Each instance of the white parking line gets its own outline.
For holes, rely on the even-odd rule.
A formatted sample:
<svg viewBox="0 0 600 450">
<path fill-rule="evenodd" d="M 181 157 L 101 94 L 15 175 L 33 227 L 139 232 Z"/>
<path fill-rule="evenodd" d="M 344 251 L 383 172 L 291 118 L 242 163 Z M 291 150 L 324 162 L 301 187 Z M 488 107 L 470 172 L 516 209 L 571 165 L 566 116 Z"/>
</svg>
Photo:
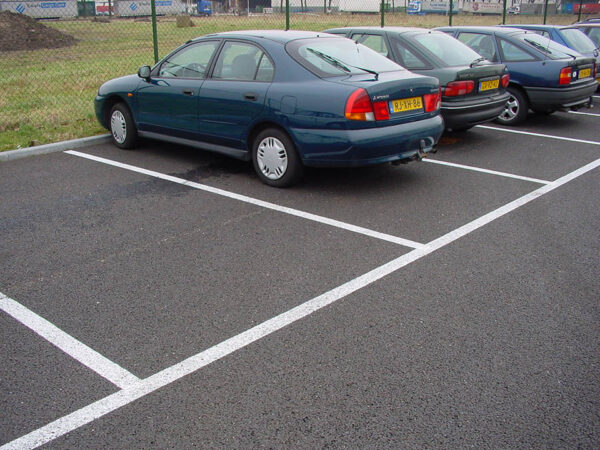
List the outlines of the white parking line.
<svg viewBox="0 0 600 450">
<path fill-rule="evenodd" d="M 549 138 L 554 139 L 574 142 L 595 145 L 600 145 L 600 142 L 565 137 L 550 135 L 537 133 L 511 129 L 495 127 L 483 125 L 476 125 L 476 127 L 486 129 L 505 132 L 519 134 L 541 137 Z"/>
<path fill-rule="evenodd" d="M 336 220 L 291 208 L 285 207 L 228 191 L 206 185 L 193 182 L 180 178 L 103 158 L 76 151 L 64 151 L 66 153 L 124 169 L 180 184 L 193 188 L 269 209 L 313 221 L 385 241 L 411 248 L 422 248 L 424 244 L 357 226 Z"/>
<path fill-rule="evenodd" d="M 0 292 L 0 309 L 33 331 L 70 356 L 120 388 L 124 389 L 138 383 L 140 379 L 118 365 L 87 346 L 14 300 Z"/>
<path fill-rule="evenodd" d="M 431 242 L 369 272 L 227 340 L 195 355 L 129 387 L 106 397 L 2 446 L 0 450 L 34 448 L 49 442 L 126 405 L 214 362 L 319 310 L 441 248 L 559 187 L 600 166 L 600 158 L 584 166 L 469 223 Z"/>
<path fill-rule="evenodd" d="M 532 182 L 542 184 L 547 184 L 552 183 L 549 181 L 533 178 L 502 172 L 481 168 L 449 162 L 427 158 L 426 157 L 423 161 L 442 165 L 484 173 L 489 174 Z"/>
<path fill-rule="evenodd" d="M 569 111 L 570 114 L 574 114 L 583 115 L 589 116 L 600 117 L 600 114 L 590 113 L 583 112 L 577 111 Z"/>
</svg>

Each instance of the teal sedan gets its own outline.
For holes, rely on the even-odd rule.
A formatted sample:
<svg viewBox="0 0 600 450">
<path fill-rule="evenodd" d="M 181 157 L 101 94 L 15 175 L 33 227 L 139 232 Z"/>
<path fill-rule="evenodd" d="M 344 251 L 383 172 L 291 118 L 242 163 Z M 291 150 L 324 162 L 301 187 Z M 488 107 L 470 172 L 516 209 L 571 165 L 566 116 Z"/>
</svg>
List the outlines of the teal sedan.
<svg viewBox="0 0 600 450">
<path fill-rule="evenodd" d="M 440 112 L 441 95 L 438 79 L 412 73 L 367 47 L 344 38 L 323 33 L 269 30 L 218 33 L 191 40 L 175 50 L 153 67 L 143 66 L 138 73 L 106 82 L 99 89 L 95 102 L 96 115 L 101 124 L 110 130 L 115 146 L 126 149 L 134 148 L 139 137 L 156 139 L 217 152 L 252 162 L 259 179 L 270 186 L 287 187 L 300 179 L 305 166 L 363 166 L 390 162 L 394 164 L 418 160 L 433 150 L 444 128 Z"/>
</svg>

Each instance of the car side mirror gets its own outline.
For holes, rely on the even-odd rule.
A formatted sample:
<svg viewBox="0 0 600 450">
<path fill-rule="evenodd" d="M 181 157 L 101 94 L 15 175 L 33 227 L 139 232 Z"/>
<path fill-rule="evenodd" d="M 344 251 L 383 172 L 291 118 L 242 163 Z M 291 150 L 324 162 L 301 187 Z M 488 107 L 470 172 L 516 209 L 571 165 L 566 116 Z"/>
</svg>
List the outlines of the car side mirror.
<svg viewBox="0 0 600 450">
<path fill-rule="evenodd" d="M 150 79 L 151 70 L 150 66 L 144 65 L 146 66 L 141 66 L 138 70 L 138 75 L 139 77 L 147 80 Z"/>
</svg>

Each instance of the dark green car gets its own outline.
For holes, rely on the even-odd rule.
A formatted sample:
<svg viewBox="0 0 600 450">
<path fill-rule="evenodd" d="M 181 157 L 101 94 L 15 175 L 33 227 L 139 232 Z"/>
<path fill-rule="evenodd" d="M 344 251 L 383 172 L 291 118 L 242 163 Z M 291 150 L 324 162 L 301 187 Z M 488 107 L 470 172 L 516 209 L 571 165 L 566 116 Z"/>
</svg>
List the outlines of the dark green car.
<svg viewBox="0 0 600 450">
<path fill-rule="evenodd" d="M 442 101 L 441 110 L 446 128 L 456 131 L 466 130 L 477 124 L 492 121 L 502 113 L 509 97 L 505 89 L 509 82 L 508 71 L 504 65 L 491 63 L 467 46 L 445 33 L 427 29 L 399 27 L 352 27 L 325 30 L 329 33 L 343 35 L 378 52 L 413 72 L 438 78 L 442 89 Z"/>
</svg>

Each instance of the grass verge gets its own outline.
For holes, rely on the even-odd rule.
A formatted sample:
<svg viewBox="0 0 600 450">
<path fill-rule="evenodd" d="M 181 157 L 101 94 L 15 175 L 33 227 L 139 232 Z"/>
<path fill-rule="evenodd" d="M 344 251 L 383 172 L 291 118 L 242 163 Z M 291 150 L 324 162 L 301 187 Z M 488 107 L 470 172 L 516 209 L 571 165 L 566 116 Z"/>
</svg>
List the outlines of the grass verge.
<svg viewBox="0 0 600 450">
<path fill-rule="evenodd" d="M 75 37 L 78 43 L 67 48 L 0 53 L 0 151 L 8 150 L 98 134 L 107 132 L 97 123 L 93 109 L 93 100 L 98 87 L 108 79 L 136 72 L 139 66 L 153 63 L 152 29 L 150 19 L 114 19 L 107 23 L 93 21 L 88 19 L 46 22 L 46 24 Z M 246 29 L 285 29 L 285 16 L 279 14 L 265 15 L 248 16 L 215 16 L 207 18 L 194 18 L 195 28 L 177 28 L 174 18 L 158 18 L 159 55 L 163 55 L 190 38 L 215 32 Z M 360 25 L 380 25 L 380 15 L 324 14 L 291 14 L 290 28 L 317 31 L 332 27 Z M 409 16 L 400 13 L 385 15 L 386 25 L 430 27 L 446 25 L 449 19 L 441 15 Z M 453 18 L 454 25 L 495 25 L 501 21 L 501 16 L 476 16 L 458 15 Z M 510 23 L 541 23 L 542 18 L 535 16 L 509 16 Z M 549 23 L 563 24 L 572 23 L 574 16 L 549 16 Z"/>
</svg>

